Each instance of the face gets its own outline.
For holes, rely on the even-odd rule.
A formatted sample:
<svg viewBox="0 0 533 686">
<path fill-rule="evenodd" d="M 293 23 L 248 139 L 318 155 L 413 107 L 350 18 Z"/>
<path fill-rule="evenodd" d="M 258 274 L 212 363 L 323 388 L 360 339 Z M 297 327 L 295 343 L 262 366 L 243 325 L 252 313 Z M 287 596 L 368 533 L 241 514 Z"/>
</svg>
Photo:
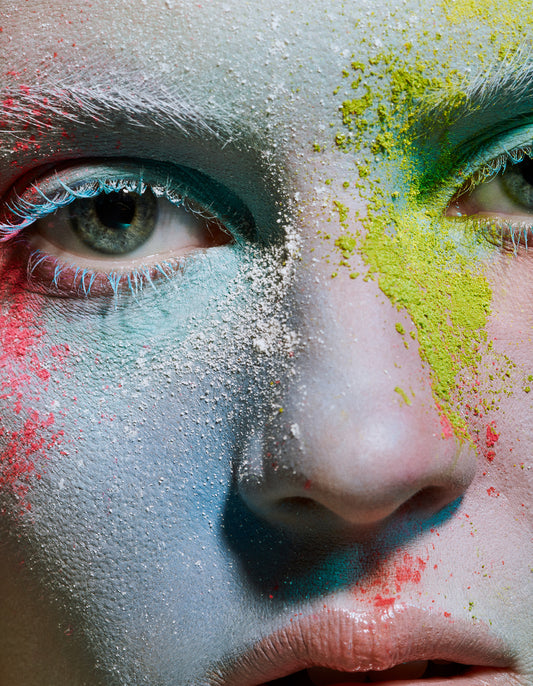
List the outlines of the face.
<svg viewBox="0 0 533 686">
<path fill-rule="evenodd" d="M 518 3 L 392 2 L 325 3 L 299 0 L 286 7 L 271 2 L 24 2 L 4 0 L 1 34 L 2 104 L 0 126 L 1 320 L 0 343 L 0 636 L 0 682 L 9 684 L 249 686 L 276 684 L 414 683 L 423 675 L 439 684 L 533 684 L 531 546 L 533 350 L 532 178 L 529 38 L 533 20 Z"/>
</svg>

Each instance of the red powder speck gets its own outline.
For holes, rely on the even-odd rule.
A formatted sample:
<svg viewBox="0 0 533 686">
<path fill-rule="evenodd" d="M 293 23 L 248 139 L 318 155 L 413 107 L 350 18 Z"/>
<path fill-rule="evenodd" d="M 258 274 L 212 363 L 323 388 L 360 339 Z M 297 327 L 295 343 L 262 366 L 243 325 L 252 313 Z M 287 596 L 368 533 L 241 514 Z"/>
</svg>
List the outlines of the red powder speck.
<svg viewBox="0 0 533 686">
<path fill-rule="evenodd" d="M 70 353 L 70 349 L 68 344 L 62 344 L 60 345 L 55 345 L 50 347 L 50 353 L 53 357 L 58 358 L 62 362 L 64 362 Z"/>
<path fill-rule="evenodd" d="M 443 613 L 446 618 L 450 618 L 451 617 L 451 613 L 447 612 L 445 612 Z"/>
<path fill-rule="evenodd" d="M 46 458 L 46 451 L 54 446 L 62 432 L 50 437 L 49 427 L 54 424 L 53 414 L 49 414 L 44 420 L 40 418 L 37 412 L 32 411 L 31 416 L 26 419 L 21 430 L 9 433 L 7 444 L 0 455 L 0 488 L 7 486 L 23 501 L 29 490 L 30 482 L 32 476 L 38 479 L 42 476 L 35 472 L 37 460 Z M 2 428 L 0 436 L 4 437 L 6 432 Z"/>
<path fill-rule="evenodd" d="M 418 557 L 415 559 L 410 555 L 406 553 L 403 559 L 403 564 L 397 565 L 395 567 L 394 579 L 396 590 L 399 593 L 402 589 L 402 584 L 409 583 L 418 584 L 421 580 L 421 572 L 426 568 L 426 563 L 422 558 Z"/>
<path fill-rule="evenodd" d="M 500 495 L 499 492 L 496 491 L 495 487 L 492 486 L 487 489 L 487 494 L 492 497 L 497 497 Z"/>
<path fill-rule="evenodd" d="M 389 600 L 389 596 L 393 593 L 399 594 L 405 590 L 404 584 L 413 585 L 419 584 L 422 578 L 422 574 L 426 568 L 429 557 L 425 560 L 419 556 L 415 557 L 405 552 L 400 561 L 392 564 L 385 560 L 377 564 L 374 569 L 372 576 L 364 586 L 358 582 L 355 583 L 352 591 L 354 595 L 361 597 L 372 591 L 372 596 L 381 601 L 385 600 L 385 605 Z M 373 596 L 379 590 L 380 595 Z M 369 597 L 369 602 L 373 602 Z M 394 601 L 393 597 L 390 602 Z M 395 598 L 399 598 L 398 594 Z"/>
<path fill-rule="evenodd" d="M 379 595 L 377 595 L 374 600 L 374 606 L 377 607 L 389 607 L 393 605 L 395 601 L 395 597 L 384 598 Z"/>
<path fill-rule="evenodd" d="M 494 428 L 494 422 L 493 422 L 487 426 L 486 431 L 486 446 L 491 449 L 499 439 L 500 434 L 497 433 Z"/>
<path fill-rule="evenodd" d="M 37 376 L 41 379 L 45 381 L 48 381 L 50 377 L 50 373 L 47 369 L 41 368 L 36 371 Z"/>
<path fill-rule="evenodd" d="M 442 434 L 443 438 L 448 439 L 453 438 L 454 434 L 452 425 L 449 419 L 445 414 L 440 414 L 440 422 L 442 430 Z"/>
</svg>

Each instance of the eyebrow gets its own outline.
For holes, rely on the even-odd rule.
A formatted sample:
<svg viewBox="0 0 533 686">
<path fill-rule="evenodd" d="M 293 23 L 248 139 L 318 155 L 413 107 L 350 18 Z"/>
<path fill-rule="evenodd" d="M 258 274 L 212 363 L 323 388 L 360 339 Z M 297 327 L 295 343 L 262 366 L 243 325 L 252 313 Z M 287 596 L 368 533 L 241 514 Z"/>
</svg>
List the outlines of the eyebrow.
<svg viewBox="0 0 533 686">
<path fill-rule="evenodd" d="M 436 173 L 435 180 L 442 177 L 442 173 L 451 172 L 462 165 L 498 135 L 516 126 L 533 121 L 533 60 L 531 53 L 518 50 L 510 59 L 503 61 L 491 72 L 480 70 L 472 75 L 468 84 L 454 92 L 441 94 L 440 98 L 431 97 L 420 105 L 419 115 L 409 129 L 409 136 L 418 143 L 419 154 L 428 168 L 422 172 L 422 177 L 428 180 Z"/>
<path fill-rule="evenodd" d="M 28 128 L 62 135 L 74 125 L 98 127 L 103 124 L 127 126 L 140 129 L 177 130 L 186 137 L 208 135 L 228 142 L 233 136 L 233 127 L 230 123 L 230 117 L 219 107 L 215 118 L 209 110 L 213 109 L 192 104 L 186 97 L 180 97 L 170 90 L 162 88 L 155 89 L 148 87 L 144 81 L 142 87 L 131 84 L 104 86 L 90 83 L 86 84 L 72 83 L 61 86 L 37 87 L 17 84 L 0 91 L 0 102 L 2 106 L 0 123 L 4 131 L 23 136 L 28 134 Z"/>
<path fill-rule="evenodd" d="M 490 101 L 494 93 L 512 95 L 520 97 L 531 90 L 531 81 L 533 77 L 533 51 L 529 48 L 521 46 L 502 59 L 494 70 L 488 74 L 481 68 L 472 78 L 472 82 L 466 89 L 467 95 L 473 99 L 483 102 Z"/>
<path fill-rule="evenodd" d="M 464 98 L 454 113 L 458 116 L 471 113 L 475 111 L 484 112 L 504 103 L 508 104 L 510 97 L 519 102 L 533 95 L 533 61 L 529 61 L 525 64 L 504 63 L 494 72 L 490 74 L 479 72 L 473 76 L 471 82 L 466 86 L 461 94 Z M 429 121 L 440 121 L 443 115 L 452 104 L 449 97 L 425 111 L 425 115 Z"/>
</svg>

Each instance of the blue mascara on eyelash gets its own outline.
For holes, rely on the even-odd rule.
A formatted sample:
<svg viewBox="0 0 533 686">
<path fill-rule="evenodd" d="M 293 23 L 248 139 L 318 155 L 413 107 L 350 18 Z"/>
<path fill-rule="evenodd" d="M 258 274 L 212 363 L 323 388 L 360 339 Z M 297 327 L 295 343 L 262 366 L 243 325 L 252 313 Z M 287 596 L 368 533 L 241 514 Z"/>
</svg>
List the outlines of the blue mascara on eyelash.
<svg viewBox="0 0 533 686">
<path fill-rule="evenodd" d="M 54 270 L 54 274 L 53 278 L 52 283 L 55 287 L 58 287 L 58 279 L 60 274 L 62 270 L 62 268 L 60 265 L 56 265 L 55 269 Z"/>
<path fill-rule="evenodd" d="M 97 275 L 93 273 L 86 269 L 83 269 L 82 275 L 80 280 L 80 284 L 83 290 L 83 292 L 88 298 L 92 286 Z M 89 277 L 89 284 L 87 288 L 85 280 L 88 275 Z"/>
<path fill-rule="evenodd" d="M 40 250 L 34 250 L 30 255 L 28 263 L 28 272 L 30 276 L 36 268 L 45 260 L 47 256 L 43 254 Z M 33 258 L 38 256 L 41 258 L 35 262 L 34 262 Z"/>
<path fill-rule="evenodd" d="M 152 278 L 148 269 L 139 270 L 135 269 L 127 275 L 114 271 L 105 275 L 112 289 L 114 297 L 118 297 L 121 283 L 127 282 L 130 290 L 134 294 L 142 291 L 145 284 L 149 283 L 156 293 L 157 287 Z M 72 283 L 80 293 L 89 298 L 97 274 L 81 267 L 75 267 Z M 30 255 L 28 262 L 28 273 L 30 277 L 41 264 L 47 260 L 57 261 L 54 257 L 44 254 L 39 250 L 35 250 Z M 181 266 L 167 261 L 153 265 L 153 269 L 170 281 L 171 275 L 177 273 Z M 60 289 L 59 283 L 61 275 L 70 266 L 55 264 L 51 284 L 54 288 Z"/>
<path fill-rule="evenodd" d="M 14 201 L 5 204 L 12 220 L 0 224 L 0 241 L 9 239 L 36 221 L 77 200 L 95 197 L 101 193 L 109 193 L 124 189 L 134 192 L 142 193 L 151 185 L 145 183 L 142 173 L 138 179 L 94 179 L 73 188 L 65 183 L 56 175 L 55 182 L 61 189 L 52 198 L 35 183 L 29 187 L 29 192 L 39 196 L 43 202 L 32 202 L 22 195 L 15 194 Z M 139 293 L 147 281 L 157 291 L 148 269 L 140 271 L 136 270 L 127 275 L 114 272 L 105 275 L 111 287 L 113 294 L 117 298 L 122 281 L 126 281 L 132 293 Z M 54 262 L 51 286 L 60 291 L 60 277 L 68 265 L 59 264 L 57 259 L 37 250 L 31 253 L 28 262 L 28 276 L 33 277 L 36 269 L 47 260 Z M 71 285 L 88 298 L 98 273 L 76 267 Z M 184 206 L 184 198 L 175 192 L 170 192 L 172 180 L 168 176 L 164 185 L 154 185 L 154 194 L 159 197 L 167 197 L 176 206 Z M 164 267 L 158 264 L 153 267 L 169 281 L 169 274 L 176 271 L 175 267 L 166 263 Z"/>
<path fill-rule="evenodd" d="M 21 221 L 0 221 L 0 241 L 6 241 L 38 220 L 54 212 L 67 206 L 77 200 L 95 197 L 102 193 L 111 193 L 121 190 L 125 190 L 142 194 L 148 186 L 141 176 L 139 179 L 113 179 L 105 178 L 88 181 L 76 188 L 70 187 L 56 176 L 56 181 L 63 191 L 52 198 L 48 197 L 37 184 L 33 184 L 29 187 L 29 191 L 38 194 L 44 202 L 40 203 L 30 201 L 25 197 L 15 194 L 15 198 L 10 202 L 6 203 L 7 214 L 19 219 Z M 165 197 L 177 207 L 184 205 L 184 197 L 170 190 L 172 181 L 168 178 L 165 184 L 152 187 L 154 194 L 158 197 Z"/>
<path fill-rule="evenodd" d="M 533 147 L 528 144 L 504 150 L 488 161 L 479 162 L 479 157 L 484 157 L 483 152 L 476 156 L 476 161 L 467 165 L 459 174 L 465 180 L 460 193 L 468 193 L 472 191 L 480 184 L 491 180 L 498 175 L 504 173 L 508 164 L 515 165 L 521 163 L 526 158 L 533 158 Z"/>
<path fill-rule="evenodd" d="M 110 284 L 114 293 L 115 297 L 118 296 L 118 291 L 121 279 L 121 275 L 120 275 L 115 272 L 111 272 L 107 277 Z"/>
</svg>

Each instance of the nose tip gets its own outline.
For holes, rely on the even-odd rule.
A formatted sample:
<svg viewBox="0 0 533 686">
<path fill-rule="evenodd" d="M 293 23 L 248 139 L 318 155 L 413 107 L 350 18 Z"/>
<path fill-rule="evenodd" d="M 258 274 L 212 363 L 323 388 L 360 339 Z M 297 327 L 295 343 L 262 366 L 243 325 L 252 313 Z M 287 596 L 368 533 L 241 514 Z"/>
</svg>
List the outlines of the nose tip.
<svg viewBox="0 0 533 686">
<path fill-rule="evenodd" d="M 414 511 L 420 516 L 427 518 L 458 498 L 470 484 L 475 472 L 475 456 L 469 445 L 443 436 L 438 414 L 427 409 L 407 407 L 391 409 L 385 414 L 371 410 L 355 417 L 337 415 L 318 425 L 308 415 L 302 426 L 289 418 L 283 422 L 282 434 L 287 438 L 281 442 L 262 437 L 248 444 L 247 454 L 240 466 L 238 480 L 241 495 L 251 510 L 274 525 L 300 530 L 339 532 L 348 529 L 363 531 L 379 526 L 404 509 Z"/>
<path fill-rule="evenodd" d="M 268 420 L 249 417 L 249 431 L 236 463 L 236 485 L 242 499 L 254 513 L 274 525 L 301 531 L 323 532 L 323 536 L 338 533 L 364 537 L 404 511 L 418 519 L 428 518 L 462 495 L 474 477 L 477 463 L 474 449 L 441 425 L 441 411 L 436 403 L 430 371 L 420 355 L 417 345 L 400 338 L 397 326 L 399 315 L 372 280 L 357 282 L 348 290 L 337 278 L 327 291 L 312 284 L 303 273 L 302 292 L 314 294 L 302 300 L 297 289 L 294 294 L 300 308 L 300 332 L 305 343 L 272 392 L 271 401 L 283 406 L 283 413 L 272 411 Z M 405 327 L 412 327 L 406 317 Z"/>
</svg>

